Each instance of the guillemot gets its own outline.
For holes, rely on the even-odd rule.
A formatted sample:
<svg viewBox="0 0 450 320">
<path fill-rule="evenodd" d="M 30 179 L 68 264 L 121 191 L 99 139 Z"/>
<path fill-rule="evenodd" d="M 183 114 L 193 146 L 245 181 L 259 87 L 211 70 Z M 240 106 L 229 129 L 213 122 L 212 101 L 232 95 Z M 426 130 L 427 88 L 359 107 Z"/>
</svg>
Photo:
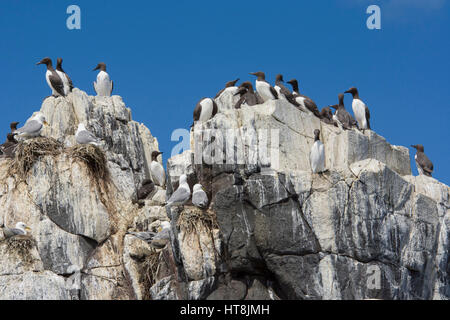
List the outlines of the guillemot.
<svg viewBox="0 0 450 320">
<path fill-rule="evenodd" d="M 353 117 L 349 114 L 345 108 L 344 103 L 344 94 L 342 94 L 342 93 L 338 95 L 339 103 L 338 105 L 334 105 L 330 106 L 332 108 L 337 110 L 333 116 L 333 120 L 334 120 L 341 125 L 344 130 L 349 130 L 354 126 L 356 126 L 356 122 Z"/>
<path fill-rule="evenodd" d="M 423 145 L 412 145 L 411 147 L 415 148 L 417 151 L 415 156 L 415 160 L 419 175 L 425 175 L 431 177 L 432 177 L 432 173 L 434 169 L 434 168 L 433 164 L 425 154 Z"/>
<path fill-rule="evenodd" d="M 63 81 L 65 94 L 66 95 L 73 90 L 73 85 L 72 81 L 68 75 L 65 72 L 62 67 L 63 58 L 57 58 L 57 62 L 56 71 L 62 80 Z"/>
<path fill-rule="evenodd" d="M 52 96 L 56 97 L 61 96 L 65 96 L 64 86 L 63 81 L 56 71 L 53 67 L 52 65 L 52 61 L 50 58 L 46 57 L 36 64 L 36 65 L 45 64 L 47 67 L 46 76 L 46 80 L 49 87 L 51 88 L 52 92 Z"/>
<path fill-rule="evenodd" d="M 236 83 L 240 80 L 238 77 L 238 79 L 231 81 L 227 82 L 224 89 L 220 90 L 217 94 L 214 99 L 216 99 L 220 96 L 225 92 L 231 92 L 231 94 L 235 94 L 238 88 L 237 86 L 236 88 Z"/>
<path fill-rule="evenodd" d="M 325 152 L 323 143 L 320 140 L 320 130 L 316 129 L 314 132 L 315 140 L 310 152 L 310 163 L 312 170 L 313 173 L 321 173 L 325 171 Z"/>
<path fill-rule="evenodd" d="M 218 111 L 218 107 L 216 103 L 213 99 L 209 98 L 202 98 L 198 103 L 195 108 L 193 113 L 193 117 L 194 123 L 198 121 L 203 122 L 205 122 L 212 118 L 216 115 Z"/>
<path fill-rule="evenodd" d="M 289 89 L 286 88 L 283 83 L 284 81 L 283 76 L 279 73 L 276 77 L 276 82 L 275 89 L 277 92 L 279 97 L 283 98 L 285 99 L 298 108 L 303 111 L 305 111 L 305 110 L 296 100 L 294 96 Z"/>
<path fill-rule="evenodd" d="M 348 90 L 344 92 L 347 93 L 351 93 L 353 97 L 352 107 L 355 118 L 357 120 L 358 124 L 358 128 L 361 130 L 371 129 L 370 124 L 370 113 L 369 109 L 365 103 L 360 99 L 359 94 L 357 88 L 353 87 Z"/>
<path fill-rule="evenodd" d="M 236 95 L 240 95 L 240 98 L 236 104 L 235 107 L 237 109 L 241 108 L 241 105 L 246 104 L 249 106 L 253 106 L 264 102 L 255 94 L 253 87 L 251 83 L 247 81 L 247 82 L 242 83 L 235 94 Z"/>
<path fill-rule="evenodd" d="M 287 82 L 288 83 L 292 86 L 293 90 L 293 94 L 295 101 L 301 105 L 303 107 L 305 107 L 310 111 L 317 117 L 320 118 L 320 113 L 315 102 L 313 100 L 306 96 L 301 94 L 299 90 L 298 82 L 295 78 Z"/>
<path fill-rule="evenodd" d="M 165 171 L 162 165 L 158 162 L 157 157 L 163 153 L 158 151 L 153 151 L 151 155 L 152 160 L 150 166 L 150 171 L 153 182 L 157 185 L 163 187 L 166 181 L 166 178 Z"/>
<path fill-rule="evenodd" d="M 97 80 L 94 84 L 94 88 L 98 96 L 103 96 L 110 97 L 112 93 L 114 86 L 114 84 L 109 75 L 106 71 L 106 64 L 102 62 L 97 65 L 97 67 L 92 71 L 100 70 L 97 76 Z"/>
<path fill-rule="evenodd" d="M 249 73 L 252 75 L 256 76 L 257 80 L 255 81 L 255 85 L 256 91 L 261 98 L 262 98 L 263 102 L 270 100 L 279 99 L 278 94 L 276 90 L 265 80 L 265 76 L 264 72 L 260 72 Z"/>
</svg>

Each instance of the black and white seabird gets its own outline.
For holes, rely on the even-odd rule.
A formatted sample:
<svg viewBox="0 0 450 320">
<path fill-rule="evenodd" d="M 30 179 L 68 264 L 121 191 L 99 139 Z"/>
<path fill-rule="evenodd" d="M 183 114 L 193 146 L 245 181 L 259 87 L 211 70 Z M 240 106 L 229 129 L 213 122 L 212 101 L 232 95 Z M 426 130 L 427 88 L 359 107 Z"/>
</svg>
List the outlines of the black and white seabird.
<svg viewBox="0 0 450 320">
<path fill-rule="evenodd" d="M 236 92 L 238 88 L 237 86 L 236 88 L 236 83 L 240 80 L 238 77 L 238 79 L 231 81 L 227 82 L 224 89 L 220 90 L 217 94 L 214 99 L 216 99 L 220 96 L 225 92 L 229 92 L 234 95 Z"/>
<path fill-rule="evenodd" d="M 365 103 L 360 99 L 359 94 L 357 88 L 353 87 L 348 90 L 344 92 L 347 93 L 351 93 L 353 97 L 352 107 L 355 118 L 357 120 L 358 124 L 358 128 L 361 130 L 371 129 L 370 124 L 370 113 L 369 109 Z"/>
<path fill-rule="evenodd" d="M 333 113 L 330 107 L 325 107 L 321 110 L 320 115 L 321 121 L 323 121 L 325 123 L 330 124 L 336 126 L 338 126 L 336 122 L 336 121 L 333 120 Z"/>
<path fill-rule="evenodd" d="M 349 130 L 354 126 L 356 126 L 356 122 L 352 116 L 347 111 L 345 108 L 344 103 L 344 93 L 343 95 L 342 93 L 338 95 L 339 100 L 339 104 L 330 106 L 332 108 L 336 109 L 336 111 L 333 117 L 334 120 L 341 125 L 344 130 Z"/>
<path fill-rule="evenodd" d="M 150 171 L 152 179 L 155 184 L 159 186 L 164 187 L 166 180 L 166 176 L 165 171 L 162 165 L 158 162 L 157 157 L 163 153 L 158 151 L 153 151 L 151 155 L 152 159 L 150 166 Z"/>
<path fill-rule="evenodd" d="M 196 121 L 205 122 L 211 119 L 216 115 L 218 111 L 218 107 L 216 103 L 213 99 L 209 98 L 202 98 L 198 103 L 195 108 L 193 113 L 193 117 L 194 123 L 198 122 Z"/>
<path fill-rule="evenodd" d="M 14 158 L 15 154 L 15 149 L 18 143 L 16 139 L 15 138 L 13 133 L 8 133 L 6 142 L 1 145 L 0 146 L 0 150 L 3 155 L 1 156 L 8 158 Z"/>
<path fill-rule="evenodd" d="M 288 83 L 292 86 L 293 90 L 293 94 L 294 98 L 298 104 L 299 103 L 302 107 L 305 107 L 315 115 L 315 116 L 320 118 L 320 113 L 315 102 L 313 100 L 306 96 L 301 94 L 299 90 L 298 82 L 295 78 L 287 82 Z"/>
<path fill-rule="evenodd" d="M 66 95 L 73 90 L 73 85 L 72 81 L 68 75 L 65 72 L 62 67 L 63 58 L 57 58 L 57 65 L 56 70 L 58 74 L 62 80 L 64 85 L 65 95 Z"/>
<path fill-rule="evenodd" d="M 235 107 L 237 109 L 241 108 L 241 105 L 246 104 L 249 106 L 252 106 L 263 103 L 262 99 L 257 96 L 254 91 L 253 87 L 251 83 L 247 81 L 247 82 L 242 83 L 239 87 L 237 91 L 234 95 L 240 95 L 240 98 L 236 104 Z"/>
<path fill-rule="evenodd" d="M 415 160 L 419 175 L 425 175 L 431 177 L 432 177 L 432 173 L 434 169 L 434 168 L 433 164 L 425 154 L 423 145 L 412 145 L 411 147 L 415 148 L 417 151 L 415 156 Z"/>
<path fill-rule="evenodd" d="M 294 96 L 289 89 L 287 89 L 284 85 L 284 80 L 282 75 L 278 74 L 276 77 L 276 82 L 275 89 L 277 92 L 279 97 L 283 98 L 285 99 L 298 108 L 303 111 L 305 111 L 305 110 L 296 100 Z"/>
<path fill-rule="evenodd" d="M 114 85 L 113 81 L 111 80 L 110 79 L 109 75 L 106 71 L 106 64 L 102 62 L 97 65 L 97 67 L 92 71 L 100 70 L 100 71 L 97 76 L 97 81 L 92 84 L 94 84 L 94 88 L 98 96 L 103 96 L 110 97 L 113 91 Z"/>
<path fill-rule="evenodd" d="M 201 184 L 195 184 L 193 188 L 192 201 L 192 202 L 195 206 L 199 208 L 204 209 L 208 207 L 208 197 Z"/>
<path fill-rule="evenodd" d="M 263 101 L 264 102 L 265 102 L 269 100 L 279 99 L 278 94 L 276 90 L 265 80 L 265 76 L 264 72 L 260 72 L 249 73 L 257 77 L 255 84 L 256 91 Z"/>
<path fill-rule="evenodd" d="M 325 171 L 325 152 L 323 143 L 320 140 L 320 130 L 316 129 L 314 132 L 315 140 L 310 152 L 310 163 L 312 170 L 313 173 L 321 173 Z"/>
<path fill-rule="evenodd" d="M 18 222 L 15 227 L 16 228 L 9 228 L 4 225 L 1 226 L 5 239 L 7 239 L 16 236 L 23 236 L 28 234 L 27 232 L 31 231 L 31 229 L 22 222 Z"/>
<path fill-rule="evenodd" d="M 37 65 L 44 64 L 47 66 L 46 79 L 47 82 L 52 91 L 52 94 L 54 97 L 63 96 L 64 98 L 65 94 L 63 81 L 61 78 L 53 67 L 52 65 L 52 61 L 50 58 L 46 57 L 36 64 Z"/>
</svg>

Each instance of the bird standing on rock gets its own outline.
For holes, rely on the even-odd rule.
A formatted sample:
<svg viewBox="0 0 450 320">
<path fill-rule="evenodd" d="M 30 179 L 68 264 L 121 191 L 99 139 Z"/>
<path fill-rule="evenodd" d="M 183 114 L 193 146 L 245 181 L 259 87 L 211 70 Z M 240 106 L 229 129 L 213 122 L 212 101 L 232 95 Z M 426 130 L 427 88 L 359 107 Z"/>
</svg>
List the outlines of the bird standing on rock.
<svg viewBox="0 0 450 320">
<path fill-rule="evenodd" d="M 238 77 L 238 79 L 231 81 L 227 82 L 224 89 L 220 90 L 217 94 L 214 99 L 216 99 L 220 97 L 224 92 L 230 92 L 234 95 L 238 88 L 237 86 L 236 88 L 236 83 L 240 80 Z"/>
<path fill-rule="evenodd" d="M 166 180 L 166 176 L 165 171 L 162 165 L 158 162 L 157 158 L 158 156 L 164 154 L 161 152 L 157 151 L 153 151 L 151 155 L 152 159 L 150 166 L 150 171 L 153 182 L 157 185 L 161 187 L 164 187 Z"/>
<path fill-rule="evenodd" d="M 263 101 L 264 102 L 268 101 L 269 100 L 274 100 L 279 98 L 278 95 L 277 91 L 265 80 L 265 76 L 264 72 L 260 72 L 249 73 L 257 77 L 255 84 L 256 91 Z"/>
<path fill-rule="evenodd" d="M 238 101 L 235 106 L 235 109 L 240 109 L 242 104 L 246 104 L 249 106 L 253 106 L 262 103 L 262 101 L 258 99 L 258 97 L 255 93 L 253 87 L 251 83 L 247 81 L 241 84 L 237 91 L 234 95 L 240 95 L 240 99 Z"/>
<path fill-rule="evenodd" d="M 297 79 L 293 79 L 287 82 L 288 83 L 292 86 L 293 90 L 293 96 L 295 100 L 298 104 L 304 108 L 306 108 L 314 114 L 315 116 L 320 118 L 320 113 L 314 101 L 308 97 L 304 95 L 300 94 L 298 83 Z"/>
<path fill-rule="evenodd" d="M 65 94 L 66 95 L 73 91 L 73 85 L 72 81 L 69 76 L 65 73 L 62 67 L 62 58 L 57 58 L 57 64 L 56 71 L 62 80 L 63 82 Z"/>
<path fill-rule="evenodd" d="M 36 64 L 37 65 L 44 64 L 47 66 L 46 77 L 47 84 L 48 84 L 52 91 L 52 96 L 57 97 L 61 96 L 64 97 L 66 96 L 64 88 L 64 84 L 63 81 L 57 72 L 53 67 L 52 65 L 52 61 L 50 58 L 46 57 Z"/>
<path fill-rule="evenodd" d="M 214 117 L 217 113 L 218 111 L 218 107 L 216 103 L 213 99 L 209 98 L 202 98 L 198 103 L 195 108 L 193 114 L 194 125 L 197 121 L 201 122 L 205 122 L 209 120 Z"/>
<path fill-rule="evenodd" d="M 344 130 L 349 130 L 354 126 L 356 126 L 356 122 L 352 116 L 346 111 L 344 104 L 344 93 L 343 95 L 342 93 L 338 95 L 339 103 L 338 105 L 333 105 L 329 107 L 336 109 L 336 111 L 333 117 L 334 120 L 341 125 Z"/>
<path fill-rule="evenodd" d="M 110 97 L 113 91 L 114 85 L 113 81 L 111 80 L 109 75 L 106 71 L 106 64 L 102 62 L 97 65 L 97 67 L 92 71 L 100 70 L 100 71 L 97 76 L 97 81 L 92 84 L 94 84 L 94 88 L 98 96 L 103 96 Z"/>
<path fill-rule="evenodd" d="M 188 183 L 187 182 L 187 175 L 184 174 L 180 176 L 179 181 L 179 185 L 177 189 L 172 195 L 169 199 L 166 204 L 167 207 L 177 206 L 181 206 L 185 204 L 190 198 L 191 194 L 191 191 Z"/>
<path fill-rule="evenodd" d="M 359 94 L 357 88 L 353 87 L 348 90 L 344 92 L 347 93 L 351 93 L 353 97 L 352 107 L 355 118 L 357 120 L 358 124 L 358 128 L 364 132 L 367 129 L 371 130 L 370 123 L 370 113 L 369 109 L 365 103 L 360 99 Z"/>
<path fill-rule="evenodd" d="M 320 130 L 316 129 L 314 132 L 315 140 L 310 152 L 310 162 L 313 174 L 314 173 L 321 173 L 325 171 L 325 155 L 324 146 L 322 142 L 320 140 Z"/>
<path fill-rule="evenodd" d="M 286 99 L 289 102 L 298 108 L 303 111 L 305 111 L 301 105 L 295 100 L 294 96 L 290 91 L 290 90 L 285 87 L 283 83 L 284 81 L 283 76 L 279 73 L 276 77 L 276 82 L 275 89 L 277 92 L 279 97 Z"/>
<path fill-rule="evenodd" d="M 415 148 L 417 151 L 415 156 L 415 160 L 419 175 L 425 175 L 431 177 L 432 177 L 432 173 L 434 169 L 434 168 L 433 164 L 425 154 L 423 145 L 412 145 L 411 147 Z"/>
</svg>

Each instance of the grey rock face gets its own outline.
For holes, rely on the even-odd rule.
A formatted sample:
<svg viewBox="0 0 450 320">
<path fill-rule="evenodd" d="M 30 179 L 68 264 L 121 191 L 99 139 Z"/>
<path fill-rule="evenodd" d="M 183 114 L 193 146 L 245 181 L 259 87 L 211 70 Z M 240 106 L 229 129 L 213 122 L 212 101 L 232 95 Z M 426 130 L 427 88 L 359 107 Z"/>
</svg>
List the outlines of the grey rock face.
<svg viewBox="0 0 450 320">
<path fill-rule="evenodd" d="M 129 227 L 149 228 L 149 224 L 165 217 L 165 211 L 161 204 L 161 189 L 154 200 L 150 199 L 141 209 L 133 203 L 135 192 L 145 178 L 149 178 L 148 166 L 152 151 L 158 150 L 158 143 L 147 128 L 131 119 L 131 112 L 125 105 L 120 97 L 91 97 L 79 89 L 75 89 L 65 98 L 50 97 L 44 100 L 41 109 L 50 125 L 41 132 L 43 136 L 58 140 L 67 148 L 75 145 L 75 133 L 78 123 L 82 122 L 98 137 L 103 141 L 101 148 L 105 154 L 111 181 L 105 184 L 95 181 L 85 164 L 70 157 L 65 151 L 55 156 L 43 156 L 36 160 L 25 181 L 21 182 L 17 176 L 9 174 L 10 161 L 0 159 L 0 222 L 10 226 L 21 220 L 32 228 L 31 236 L 37 242 L 30 253 L 33 259 L 29 261 L 11 253 L 9 248 L 0 243 L 0 299 L 143 299 L 146 288 L 139 273 L 141 263 L 129 257 L 146 244 L 124 236 Z"/>
<path fill-rule="evenodd" d="M 168 196 L 173 192 L 178 176 L 184 173 L 196 180 L 206 182 L 211 193 L 211 209 L 216 216 L 221 243 L 221 250 L 212 273 L 202 273 L 206 260 L 201 255 L 187 262 L 181 257 L 192 253 L 191 246 L 185 246 L 186 236 L 174 227 L 174 256 L 179 256 L 177 267 L 178 273 L 189 276 L 180 279 L 186 284 L 187 297 L 196 283 L 214 276 L 217 280 L 215 285 L 209 288 L 208 299 L 240 299 L 256 297 L 278 299 L 449 299 L 449 187 L 432 178 L 411 176 L 408 148 L 391 145 L 382 137 L 371 131 L 362 133 L 355 129 L 346 131 L 323 123 L 309 113 L 303 113 L 284 101 L 270 101 L 265 104 L 236 110 L 229 106 L 234 99 L 223 94 L 217 101 L 220 112 L 208 122 L 195 126 L 191 136 L 191 150 L 168 160 L 168 176 L 174 187 L 168 189 Z M 204 149 L 198 147 L 207 145 L 214 141 L 223 142 L 221 151 L 243 149 L 244 163 L 212 163 L 200 165 L 195 160 Z M 278 129 L 279 158 L 277 162 L 261 158 L 256 147 L 261 138 L 251 134 L 261 129 Z M 320 129 L 325 148 L 327 172 L 322 175 L 312 174 L 308 159 L 314 129 Z M 175 222 L 189 207 L 167 212 Z M 210 139 L 209 129 L 218 129 L 219 133 Z M 205 230 L 191 233 L 200 239 Z M 236 135 L 227 134 L 227 129 L 236 129 Z M 199 142 L 198 136 L 207 137 Z"/>
</svg>

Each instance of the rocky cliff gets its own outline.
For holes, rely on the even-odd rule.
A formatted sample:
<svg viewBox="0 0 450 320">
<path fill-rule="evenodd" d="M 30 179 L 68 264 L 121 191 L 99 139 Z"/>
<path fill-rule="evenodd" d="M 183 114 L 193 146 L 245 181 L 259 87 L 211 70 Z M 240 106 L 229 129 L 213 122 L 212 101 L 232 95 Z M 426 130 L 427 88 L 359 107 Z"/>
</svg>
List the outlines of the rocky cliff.
<svg viewBox="0 0 450 320">
<path fill-rule="evenodd" d="M 391 145 L 373 131 L 344 130 L 321 122 L 308 112 L 302 112 L 285 101 L 271 101 L 252 107 L 233 108 L 236 98 L 226 93 L 216 99 L 220 112 L 206 123 L 196 125 L 191 132 L 191 150 L 167 160 L 167 191 L 158 187 L 144 203 L 134 201 L 136 190 L 144 179 L 149 177 L 150 152 L 158 149 L 158 142 L 144 125 L 136 123 L 120 97 L 91 97 L 77 89 L 66 98 L 46 98 L 41 109 L 50 124 L 41 134 L 60 145 L 58 152 L 38 154 L 25 176 L 12 171 L 12 160 L 0 160 L 0 222 L 10 226 L 21 220 L 32 228 L 31 241 L 17 245 L 20 240 L 0 241 L 0 299 L 371 299 L 449 299 L 449 187 L 432 178 L 412 176 L 408 148 Z M 79 122 L 85 122 L 93 133 L 104 141 L 101 149 L 106 158 L 107 178 L 98 179 L 83 157 L 73 156 L 74 134 Z M 187 174 L 190 185 L 201 182 L 212 201 L 208 210 L 201 210 L 188 203 L 183 207 L 164 208 L 164 201 L 178 187 L 178 176 Z M 154 230 L 165 220 L 171 221 L 171 242 L 163 249 L 156 249 L 126 232 Z M 321 129 L 321 139 L 325 145 L 327 173 L 313 175 L 308 161 L 314 129 Z"/>
</svg>

